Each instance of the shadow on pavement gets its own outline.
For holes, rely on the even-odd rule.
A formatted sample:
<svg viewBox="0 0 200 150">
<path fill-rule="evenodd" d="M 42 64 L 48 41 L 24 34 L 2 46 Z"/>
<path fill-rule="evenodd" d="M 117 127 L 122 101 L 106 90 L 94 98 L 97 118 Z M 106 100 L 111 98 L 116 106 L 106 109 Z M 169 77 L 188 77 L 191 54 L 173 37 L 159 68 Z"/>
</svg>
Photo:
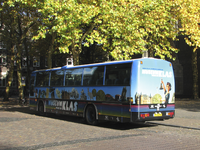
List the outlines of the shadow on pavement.
<svg viewBox="0 0 200 150">
<path fill-rule="evenodd" d="M 16 111 L 18 112 L 25 113 L 33 115 L 37 115 L 40 116 L 37 112 L 30 110 L 28 106 L 22 106 L 18 105 L 18 102 L 16 98 L 11 98 L 9 102 L 3 102 L 1 98 L 0 101 L 0 111 L 8 111 L 12 112 Z M 150 127 L 160 125 L 158 124 L 140 124 L 124 123 L 108 122 L 104 121 L 100 121 L 97 127 L 107 128 L 119 130 L 127 130 L 137 128 Z M 176 104 L 175 102 L 176 109 L 182 109 L 187 111 L 196 112 L 200 112 L 200 98 L 199 100 L 183 99 L 176 99 Z M 83 118 L 71 116 L 61 115 L 52 114 L 48 114 L 48 115 L 44 117 L 48 117 L 47 118 L 63 120 L 76 123 L 85 124 L 86 124 L 85 120 Z"/>
<path fill-rule="evenodd" d="M 35 112 L 30 110 L 28 106 L 18 106 L 20 105 L 14 107 L 8 106 L 10 107 L 2 107 L 1 106 L 0 111 L 4 111 L 15 112 L 15 111 L 25 113 L 31 114 L 35 114 Z"/>
<path fill-rule="evenodd" d="M 28 106 L 22 106 L 17 104 L 19 104 L 18 99 L 17 97 L 12 97 L 14 98 L 9 98 L 9 101 L 5 102 L 3 102 L 3 98 L 0 98 L 0 111 L 18 112 L 25 113 L 33 115 L 42 116 L 35 111 L 30 110 Z M 136 123 L 118 123 L 114 122 L 100 121 L 97 126 L 98 127 L 114 129 L 119 130 L 126 130 L 138 128 L 148 127 L 157 126 L 155 125 L 142 124 Z M 48 113 L 44 117 L 50 118 L 53 119 L 57 119 L 71 122 L 83 124 L 87 124 L 85 120 L 83 118 L 71 116 L 64 115 L 60 115 Z"/>
<path fill-rule="evenodd" d="M 140 128 L 149 127 L 153 127 L 158 125 L 153 124 L 137 123 L 122 123 L 106 121 L 100 121 L 99 120 L 98 125 L 95 126 L 97 127 L 106 128 L 118 130 L 127 130 Z M 64 115 L 60 115 L 60 114 L 58 115 L 49 113 L 44 116 L 52 119 L 55 119 L 65 121 L 76 123 L 83 124 L 90 126 L 93 126 L 87 124 L 85 119 L 81 117 L 72 116 Z M 40 116 L 39 114 L 38 116 Z"/>
<path fill-rule="evenodd" d="M 200 112 L 200 99 L 195 100 L 187 99 L 176 99 L 175 106 L 176 110 L 177 108 L 180 109 L 184 109 L 184 110 L 196 112 Z"/>
<path fill-rule="evenodd" d="M 191 127 L 179 125 L 175 125 L 171 124 L 160 123 L 148 122 L 148 124 L 155 125 L 159 125 L 171 127 L 176 128 L 182 128 L 192 130 L 200 130 L 200 128 Z"/>
<path fill-rule="evenodd" d="M 30 110 L 28 106 L 16 106 L 14 107 L 4 107 L 0 108 L 0 111 L 16 112 L 27 113 L 25 114 L 35 115 L 39 117 L 41 116 L 44 117 L 54 119 L 65 121 L 76 123 L 83 124 L 85 124 L 89 126 L 86 122 L 84 118 L 77 117 L 73 116 L 62 115 L 58 114 L 54 114 L 48 113 L 43 116 L 39 114 L 38 113 L 38 112 Z M 121 123 L 113 122 L 103 121 L 99 121 L 98 125 L 95 127 L 107 128 L 119 130 L 125 130 L 141 128 L 146 127 L 150 127 L 157 126 L 157 125 L 141 123 Z"/>
</svg>

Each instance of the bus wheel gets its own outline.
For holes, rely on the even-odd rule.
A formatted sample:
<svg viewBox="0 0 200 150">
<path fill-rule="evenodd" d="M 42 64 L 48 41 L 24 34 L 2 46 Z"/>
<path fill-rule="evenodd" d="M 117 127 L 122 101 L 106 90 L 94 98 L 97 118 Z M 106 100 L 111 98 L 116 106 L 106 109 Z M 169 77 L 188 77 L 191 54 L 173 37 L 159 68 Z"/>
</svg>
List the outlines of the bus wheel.
<svg viewBox="0 0 200 150">
<path fill-rule="evenodd" d="M 90 105 L 90 106 L 87 107 L 86 112 L 86 120 L 88 124 L 93 125 L 97 125 L 96 114 L 95 108 L 94 107 Z"/>
<path fill-rule="evenodd" d="M 40 115 L 44 115 L 44 106 L 42 102 L 39 102 L 38 107 L 39 116 Z"/>
</svg>

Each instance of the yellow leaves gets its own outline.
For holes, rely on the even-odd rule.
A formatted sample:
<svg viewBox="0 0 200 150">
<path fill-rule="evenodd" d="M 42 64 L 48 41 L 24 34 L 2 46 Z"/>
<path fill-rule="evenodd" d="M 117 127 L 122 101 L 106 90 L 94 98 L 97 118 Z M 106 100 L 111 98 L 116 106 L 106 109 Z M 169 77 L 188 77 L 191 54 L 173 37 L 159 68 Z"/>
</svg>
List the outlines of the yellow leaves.
<svg viewBox="0 0 200 150">
<path fill-rule="evenodd" d="M 169 39 L 175 39 L 180 30 L 185 34 L 190 35 L 190 41 L 188 38 L 187 43 L 190 45 L 199 45 L 200 32 L 197 24 L 200 20 L 200 14 L 199 9 L 200 7 L 199 0 L 103 0 L 99 1 L 95 0 L 65 0 L 59 1 L 45 0 L 39 11 L 43 16 L 42 20 L 44 28 L 40 28 L 38 36 L 35 36 L 34 39 L 39 39 L 39 37 L 45 37 L 45 33 L 51 33 L 51 30 L 58 33 L 61 38 L 60 43 L 64 44 L 59 48 L 63 52 L 67 52 L 69 47 L 72 43 L 71 41 L 75 42 L 76 47 L 80 46 L 82 42 L 82 36 L 86 47 L 95 42 L 101 44 L 104 49 L 112 50 L 112 54 L 115 58 L 119 57 L 120 59 L 127 58 L 129 54 L 138 53 L 151 48 L 162 58 L 166 55 L 171 57 L 171 51 L 176 51 L 169 43 Z M 175 28 L 177 19 L 181 21 L 181 28 Z M 86 31 L 94 24 L 94 28 L 88 32 Z M 83 34 L 87 32 L 87 37 Z M 15 0 L 8 0 L 11 2 Z"/>
<path fill-rule="evenodd" d="M 179 3 L 181 9 L 180 10 L 178 13 L 179 17 L 181 21 L 181 25 L 180 32 L 181 30 L 183 34 L 188 36 L 189 37 L 185 38 L 186 43 L 190 46 L 194 46 L 200 47 L 199 43 L 200 31 L 198 27 L 198 24 L 200 20 L 200 14 L 199 10 L 200 6 L 199 0 L 177 0 Z"/>
<path fill-rule="evenodd" d="M 67 45 L 63 46 L 61 46 L 59 47 L 59 51 L 62 53 L 68 53 L 69 51 L 69 49 Z"/>
</svg>

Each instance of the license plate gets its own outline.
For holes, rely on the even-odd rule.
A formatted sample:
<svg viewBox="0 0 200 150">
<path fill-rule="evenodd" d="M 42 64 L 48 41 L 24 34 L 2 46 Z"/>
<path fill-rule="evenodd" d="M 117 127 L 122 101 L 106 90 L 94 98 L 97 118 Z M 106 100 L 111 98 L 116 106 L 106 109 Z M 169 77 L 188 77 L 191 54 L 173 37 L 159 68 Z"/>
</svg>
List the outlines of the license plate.
<svg viewBox="0 0 200 150">
<path fill-rule="evenodd" d="M 157 112 L 152 115 L 155 117 L 161 117 L 162 115 L 162 113 L 161 112 L 157 113 Z"/>
</svg>

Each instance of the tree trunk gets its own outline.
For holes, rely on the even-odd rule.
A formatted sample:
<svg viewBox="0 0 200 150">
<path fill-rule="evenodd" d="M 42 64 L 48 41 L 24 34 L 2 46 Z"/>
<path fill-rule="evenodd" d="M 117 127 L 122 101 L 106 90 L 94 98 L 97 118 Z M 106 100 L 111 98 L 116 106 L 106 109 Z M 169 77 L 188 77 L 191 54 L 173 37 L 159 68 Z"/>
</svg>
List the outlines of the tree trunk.
<svg viewBox="0 0 200 150">
<path fill-rule="evenodd" d="M 153 49 L 149 49 L 148 52 L 148 57 L 154 57 L 154 53 Z"/>
<path fill-rule="evenodd" d="M 10 40 L 7 41 L 7 46 L 9 49 L 7 53 L 8 58 L 7 60 L 8 64 L 7 66 L 11 65 L 10 66 L 8 76 L 7 82 L 6 85 L 5 93 L 4 97 L 4 101 L 8 101 L 9 100 L 9 96 L 11 84 L 13 79 L 14 65 L 14 60 L 15 58 L 14 47 L 15 49 L 14 44 L 14 35 L 15 35 L 14 33 L 13 18 L 11 20 L 11 27 L 9 35 Z"/>
<path fill-rule="evenodd" d="M 54 31 L 51 36 L 52 36 L 51 43 L 49 47 L 48 56 L 47 61 L 48 65 L 48 69 L 52 68 L 52 56 L 54 44 L 56 36 L 56 34 Z"/>
<path fill-rule="evenodd" d="M 106 52 L 106 61 L 110 61 L 109 58 L 110 53 L 108 49 Z"/>
<path fill-rule="evenodd" d="M 76 50 L 79 48 L 74 48 L 76 47 L 72 48 L 73 62 L 74 66 L 77 65 L 79 65 L 79 54 L 80 56 L 79 50 Z"/>
<path fill-rule="evenodd" d="M 82 43 L 85 38 L 89 33 L 90 32 L 92 31 L 95 25 L 95 23 L 92 23 L 91 25 L 87 30 L 82 36 L 78 43 L 78 47 L 75 47 L 75 43 L 76 39 L 74 37 L 74 41 L 72 41 L 72 47 L 71 45 L 72 48 L 73 62 L 74 65 L 79 65 L 79 60 L 80 54 L 82 51 Z"/>
<path fill-rule="evenodd" d="M 199 98 L 198 93 L 198 74 L 197 59 L 197 50 L 194 51 L 193 49 L 192 56 L 192 64 L 191 62 L 192 66 L 193 82 L 193 97 L 194 99 L 198 99 Z"/>
<path fill-rule="evenodd" d="M 52 46 L 50 46 L 49 49 L 48 54 L 47 63 L 48 65 L 47 64 L 48 68 L 47 66 L 48 69 L 52 68 Z"/>
<path fill-rule="evenodd" d="M 7 80 L 5 93 L 4 97 L 4 101 L 8 101 L 9 99 L 9 97 L 10 89 L 13 77 L 14 67 L 14 47 L 13 45 L 10 51 L 10 55 L 8 55 L 8 61 L 6 62 L 10 62 L 10 66 L 8 75 L 8 79 Z"/>
<path fill-rule="evenodd" d="M 19 100 L 22 100 L 23 96 L 23 89 L 21 81 L 22 75 L 22 71 L 21 73 L 22 69 L 21 65 L 22 53 L 22 48 L 20 43 L 18 46 L 17 44 L 17 70 L 18 84 L 19 98 Z"/>
<path fill-rule="evenodd" d="M 72 41 L 71 49 L 73 57 L 73 64 L 74 66 L 79 65 L 79 56 L 80 52 L 79 54 L 79 48 L 75 47 L 75 43 L 76 42 Z"/>
<path fill-rule="evenodd" d="M 24 41 L 25 55 L 27 59 L 26 60 L 27 66 L 26 67 L 27 71 L 26 78 L 26 86 L 24 90 L 24 93 L 27 97 L 28 93 L 28 90 L 30 78 L 30 71 L 29 67 L 30 69 L 29 58 L 29 54 L 27 42 L 27 38 L 25 38 Z M 31 48 L 31 45 L 30 46 Z"/>
</svg>

